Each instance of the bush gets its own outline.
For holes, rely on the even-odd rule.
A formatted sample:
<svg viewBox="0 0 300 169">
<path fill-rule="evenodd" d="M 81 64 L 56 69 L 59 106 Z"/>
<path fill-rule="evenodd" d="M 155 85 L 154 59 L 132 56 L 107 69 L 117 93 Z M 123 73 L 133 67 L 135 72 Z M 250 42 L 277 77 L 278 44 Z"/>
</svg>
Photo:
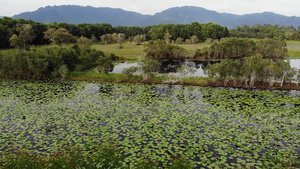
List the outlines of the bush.
<svg viewBox="0 0 300 169">
<path fill-rule="evenodd" d="M 145 46 L 146 57 L 149 58 L 151 58 L 157 60 L 176 60 L 183 59 L 186 53 L 186 50 L 183 48 L 179 46 L 168 44 L 165 43 L 167 42 L 160 40 L 156 41 L 151 41 L 147 44 Z"/>
</svg>

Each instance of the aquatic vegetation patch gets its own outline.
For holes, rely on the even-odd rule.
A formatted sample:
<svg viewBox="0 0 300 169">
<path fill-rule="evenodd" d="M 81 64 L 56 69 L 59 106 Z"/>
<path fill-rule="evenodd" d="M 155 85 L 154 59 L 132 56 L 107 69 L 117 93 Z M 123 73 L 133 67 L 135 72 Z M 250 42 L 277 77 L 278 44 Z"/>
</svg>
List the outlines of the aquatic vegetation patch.
<svg viewBox="0 0 300 169">
<path fill-rule="evenodd" d="M 148 166 L 171 168 L 181 164 L 190 168 L 199 167 L 210 168 L 225 168 L 258 167 L 265 168 L 300 167 L 300 113 L 300 91 L 293 91 L 245 90 L 241 89 L 168 85 L 124 84 L 96 82 L 57 82 L 6 80 L 1 80 L 0 95 L 0 146 L 0 155 L 6 157 L 5 153 L 17 153 L 21 151 L 30 154 L 48 158 L 72 147 L 76 147 L 76 151 L 80 151 L 86 159 L 99 150 L 99 145 L 114 145 L 120 155 L 112 156 L 122 168 L 152 168 Z"/>
</svg>

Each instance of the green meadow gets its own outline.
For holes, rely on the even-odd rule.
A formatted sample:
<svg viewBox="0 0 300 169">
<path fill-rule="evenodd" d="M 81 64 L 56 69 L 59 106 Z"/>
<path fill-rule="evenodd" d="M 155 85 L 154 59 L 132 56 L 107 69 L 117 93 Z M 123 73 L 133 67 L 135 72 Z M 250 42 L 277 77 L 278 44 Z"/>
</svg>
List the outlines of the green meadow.
<svg viewBox="0 0 300 169">
<path fill-rule="evenodd" d="M 94 48 L 98 50 L 100 50 L 107 54 L 114 54 L 124 59 L 129 60 L 136 60 L 144 57 L 145 56 L 144 47 L 143 45 L 138 45 L 134 46 L 131 42 L 126 42 L 123 44 L 123 48 L 121 49 L 118 48 L 118 44 L 104 44 L 106 45 L 100 44 L 96 44 L 92 45 L 92 48 Z M 201 43 L 197 43 L 199 44 L 177 44 L 177 45 L 182 47 L 187 50 L 187 56 L 193 56 L 195 53 L 197 49 L 201 49 L 204 47 L 208 47 L 212 44 Z"/>
<path fill-rule="evenodd" d="M 300 41 L 287 41 L 288 57 L 291 58 L 296 59 L 300 58 Z"/>
<path fill-rule="evenodd" d="M 144 46 L 142 45 L 133 46 L 130 42 L 125 42 L 123 45 L 123 49 L 119 49 L 117 44 L 106 44 L 104 45 L 100 44 L 96 44 L 92 45 L 92 48 L 103 51 L 107 54 L 112 54 L 112 53 L 124 59 L 129 60 L 136 60 L 143 57 L 145 55 L 144 50 Z M 288 55 L 287 53 L 288 58 L 291 58 L 295 59 L 300 58 L 300 41 L 287 41 L 287 43 Z M 200 43 L 196 44 L 177 44 L 187 50 L 187 56 L 193 56 L 195 53 L 197 49 L 202 49 L 202 48 L 211 46 L 211 44 L 203 43 Z"/>
</svg>

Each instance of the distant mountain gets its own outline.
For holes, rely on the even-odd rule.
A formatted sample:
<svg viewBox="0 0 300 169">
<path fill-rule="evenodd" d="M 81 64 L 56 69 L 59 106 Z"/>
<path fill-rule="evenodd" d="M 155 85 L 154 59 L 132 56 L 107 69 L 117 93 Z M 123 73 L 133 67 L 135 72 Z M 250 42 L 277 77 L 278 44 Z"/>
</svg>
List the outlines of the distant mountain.
<svg viewBox="0 0 300 169">
<path fill-rule="evenodd" d="M 28 12 L 22 13 L 18 15 L 13 16 L 14 19 L 22 18 L 25 19 L 30 19 L 38 22 L 47 23 L 57 22 L 58 23 L 62 22 L 69 23 L 77 24 L 82 23 L 109 23 L 114 26 L 120 26 L 118 25 L 127 26 L 136 26 L 146 18 L 150 16 L 144 15 L 134 12 L 125 11 L 121 9 L 107 8 L 97 8 L 88 6 L 86 7 L 70 5 L 64 5 L 62 6 L 49 6 L 41 8 L 33 12 Z"/>
<path fill-rule="evenodd" d="M 188 24 L 193 22 L 206 23 L 211 22 L 215 23 L 232 28 L 239 26 L 247 25 L 251 26 L 259 24 L 270 24 L 274 25 L 276 24 L 285 26 L 289 26 L 291 25 L 296 26 L 300 25 L 300 17 L 289 17 L 269 12 L 251 14 L 241 15 L 237 15 L 225 13 L 220 13 L 199 7 L 187 6 L 182 7 L 177 7 L 168 9 L 160 13 L 158 13 L 144 20 L 142 24 L 144 26 L 148 25 L 147 23 L 157 24 L 161 23 L 165 24 L 169 23 Z"/>
<path fill-rule="evenodd" d="M 160 13 L 156 13 L 155 15 L 145 19 L 142 23 L 143 26 L 147 26 L 149 22 L 153 24 L 151 25 L 164 24 L 172 23 L 177 24 L 189 24 L 193 22 L 206 23 L 210 22 L 217 23 L 224 26 L 230 26 L 235 24 L 234 21 L 240 16 L 232 14 L 220 13 L 202 8 L 200 7 L 187 6 L 183 7 L 177 7 L 168 9 Z"/>
<path fill-rule="evenodd" d="M 233 26 L 246 25 L 250 25 L 250 26 L 259 24 L 263 25 L 264 24 L 270 24 L 274 25 L 276 24 L 286 26 L 292 26 L 290 25 L 296 26 L 296 27 L 300 25 L 300 17 L 294 17 L 296 16 L 290 17 L 286 17 L 288 16 L 281 15 L 271 12 L 262 12 L 264 13 L 259 13 L 243 15 L 238 18 L 235 22 L 235 25 Z"/>
<path fill-rule="evenodd" d="M 145 26 L 171 23 L 176 24 L 189 24 L 193 22 L 206 23 L 211 22 L 232 28 L 239 26 L 247 25 L 251 26 L 259 24 L 267 24 L 288 26 L 292 25 L 297 27 L 300 23 L 300 17 L 289 17 L 269 12 L 250 14 L 242 15 L 238 15 L 226 13 L 221 13 L 199 7 L 188 6 L 171 8 L 154 15 L 144 15 L 134 12 L 126 11 L 121 9 L 107 8 L 102 8 L 86 7 L 70 5 L 65 5 L 61 6 L 48 6 L 43 8 L 39 8 L 38 11 L 21 13 L 12 17 L 17 18 L 29 19 L 40 22 L 47 23 L 57 22 L 58 23 L 62 22 L 78 24 L 79 23 L 109 23 L 113 26 Z"/>
</svg>

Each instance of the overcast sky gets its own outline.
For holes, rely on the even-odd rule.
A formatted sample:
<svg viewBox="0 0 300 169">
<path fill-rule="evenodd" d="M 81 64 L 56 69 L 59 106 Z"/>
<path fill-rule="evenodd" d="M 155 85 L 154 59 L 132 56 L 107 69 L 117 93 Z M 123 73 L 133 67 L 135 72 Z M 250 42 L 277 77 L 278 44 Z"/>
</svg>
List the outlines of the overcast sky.
<svg viewBox="0 0 300 169">
<path fill-rule="evenodd" d="M 104 7 L 121 8 L 125 10 L 138 12 L 144 14 L 154 14 L 162 11 L 171 7 L 184 6 L 194 6 L 203 7 L 210 10 L 214 10 L 218 12 L 223 12 L 237 14 L 241 14 L 258 13 L 266 11 L 269 11 L 289 16 L 300 16 L 300 0 L 0 0 L 0 16 L 12 16 L 19 13 L 23 12 L 34 11 L 41 7 L 57 5 L 68 5 L 70 4 L 75 5 L 100 7 Z"/>
</svg>

